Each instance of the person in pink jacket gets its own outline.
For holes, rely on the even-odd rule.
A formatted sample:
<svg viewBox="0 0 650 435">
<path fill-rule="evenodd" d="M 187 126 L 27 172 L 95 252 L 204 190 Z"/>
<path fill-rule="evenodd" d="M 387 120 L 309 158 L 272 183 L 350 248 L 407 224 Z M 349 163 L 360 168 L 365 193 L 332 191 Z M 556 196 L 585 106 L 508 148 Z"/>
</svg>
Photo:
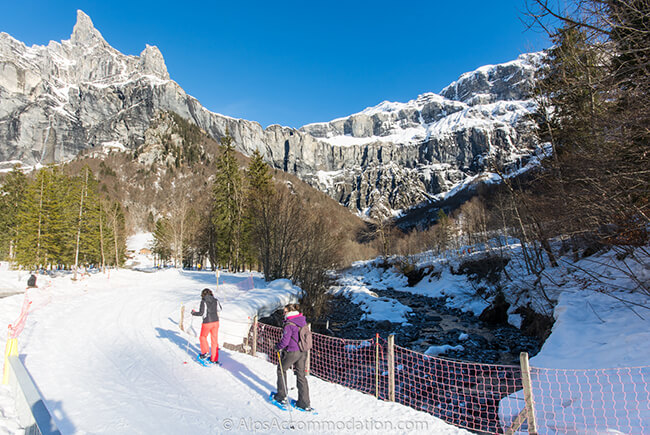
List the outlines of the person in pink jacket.
<svg viewBox="0 0 650 435">
<path fill-rule="evenodd" d="M 276 348 L 280 351 L 281 362 L 278 366 L 277 371 L 277 392 L 274 397 L 275 400 L 283 404 L 288 403 L 287 398 L 287 381 L 286 370 L 292 366 L 297 379 L 298 394 L 297 407 L 307 410 L 311 410 L 310 405 L 309 390 L 305 368 L 307 355 L 307 351 L 301 351 L 299 345 L 299 329 L 307 324 L 305 317 L 298 310 L 299 308 L 297 304 L 289 304 L 284 309 L 284 314 L 285 318 L 282 339 L 276 344 Z"/>
</svg>

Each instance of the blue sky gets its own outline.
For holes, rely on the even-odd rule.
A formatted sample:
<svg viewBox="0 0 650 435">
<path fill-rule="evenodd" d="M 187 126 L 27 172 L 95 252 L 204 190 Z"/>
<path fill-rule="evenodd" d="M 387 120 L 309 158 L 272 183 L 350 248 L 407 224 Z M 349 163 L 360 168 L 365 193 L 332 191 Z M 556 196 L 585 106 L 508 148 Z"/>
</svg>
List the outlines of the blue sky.
<svg viewBox="0 0 650 435">
<path fill-rule="evenodd" d="M 161 50 L 171 77 L 210 110 L 230 116 L 257 121 L 264 126 L 280 124 L 297 128 L 308 123 L 326 121 L 355 113 L 386 100 L 406 102 L 425 92 L 438 92 L 461 74 L 483 65 L 509 61 L 524 53 L 549 47 L 547 36 L 526 28 L 522 21 L 524 0 L 484 1 L 467 0 L 460 2 L 430 0 L 402 2 L 377 0 L 317 1 L 173 1 L 105 1 L 25 0 L 4 3 L 0 17 L 0 30 L 29 45 L 69 39 L 79 8 L 89 15 L 108 43 L 125 54 L 138 55 L 147 44 L 155 45 Z"/>
</svg>

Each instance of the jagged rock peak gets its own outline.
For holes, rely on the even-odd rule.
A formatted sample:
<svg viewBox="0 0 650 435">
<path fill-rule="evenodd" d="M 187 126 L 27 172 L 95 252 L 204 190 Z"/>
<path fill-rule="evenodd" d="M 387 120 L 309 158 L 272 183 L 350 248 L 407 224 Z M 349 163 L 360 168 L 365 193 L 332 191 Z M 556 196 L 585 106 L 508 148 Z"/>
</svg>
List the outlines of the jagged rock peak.
<svg viewBox="0 0 650 435">
<path fill-rule="evenodd" d="M 169 80 L 169 75 L 164 60 L 163 56 L 158 48 L 147 44 L 145 48 L 140 55 L 140 61 L 143 73 L 146 74 L 152 74 L 161 78 Z"/>
<path fill-rule="evenodd" d="M 71 36 L 71 42 L 76 45 L 93 45 L 99 42 L 100 43 L 106 44 L 106 42 L 99 31 L 94 26 L 90 17 L 80 10 L 77 10 L 77 20 Z"/>
<path fill-rule="evenodd" d="M 249 155 L 258 148 L 272 167 L 293 173 L 353 210 L 370 215 L 390 213 L 462 188 L 486 170 L 488 162 L 519 164 L 537 145 L 531 137 L 528 115 L 535 103 L 525 99 L 534 75 L 534 66 L 527 55 L 505 64 L 486 66 L 462 76 L 439 95 L 427 92 L 405 103 L 385 102 L 352 115 L 325 123 L 310 124 L 297 130 L 275 125 L 264 129 L 257 123 L 211 113 L 170 79 L 161 52 L 154 46 L 148 46 L 137 56 L 123 54 L 108 44 L 85 13 L 79 11 L 71 40 L 29 47 L 6 34 L 0 34 L 0 165 L 5 161 L 9 168 L 19 159 L 25 166 L 69 160 L 83 150 L 113 148 L 139 149 L 143 144 L 143 159 L 148 155 L 146 144 L 152 144 L 150 127 L 157 112 L 173 112 L 204 130 L 217 140 L 230 131 L 239 152 Z"/>
<path fill-rule="evenodd" d="M 440 94 L 447 99 L 461 101 L 472 106 L 476 105 L 493 103 L 497 101 L 511 101 L 529 99 L 535 76 L 540 61 L 544 55 L 544 51 L 535 53 L 526 53 L 521 55 L 515 60 L 495 65 L 485 65 L 473 71 L 462 74 L 458 79 L 443 89 Z"/>
</svg>

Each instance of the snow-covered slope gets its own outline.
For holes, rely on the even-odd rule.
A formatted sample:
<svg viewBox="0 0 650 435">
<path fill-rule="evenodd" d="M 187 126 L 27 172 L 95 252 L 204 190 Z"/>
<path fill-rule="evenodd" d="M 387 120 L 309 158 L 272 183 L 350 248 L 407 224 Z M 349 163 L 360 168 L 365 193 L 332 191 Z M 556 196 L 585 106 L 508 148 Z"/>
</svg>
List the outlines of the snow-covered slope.
<svg viewBox="0 0 650 435">
<path fill-rule="evenodd" d="M 574 261 L 568 257 L 558 258 L 561 266 L 547 269 L 541 278 L 526 272 L 519 244 L 514 244 L 501 252 L 510 259 L 505 269 L 508 277 L 497 283 L 511 306 L 508 310 L 509 322 L 519 328 L 523 318 L 516 312 L 518 308 L 531 306 L 543 313 L 546 309 L 555 319 L 551 332 L 539 353 L 530 359 L 538 432 L 546 434 L 561 434 L 650 433 L 650 346 L 650 296 L 641 289 L 650 282 L 650 258 L 645 250 L 639 249 L 624 257 L 612 250 Z M 387 298 L 374 295 L 371 289 L 390 289 L 444 299 L 447 306 L 479 314 L 488 306 L 488 301 L 474 294 L 477 282 L 457 272 L 462 261 L 479 259 L 486 254 L 481 247 L 471 246 L 471 256 L 424 253 L 411 259 L 417 259 L 416 267 L 430 269 L 430 275 L 411 288 L 406 279 L 396 268 L 381 267 L 382 260 L 357 263 L 343 275 L 339 292 L 359 304 L 368 319 L 404 322 L 403 313 L 409 308 Z M 523 391 L 519 392 L 501 401 L 501 421 L 511 421 L 523 406 Z M 459 340 L 430 347 L 427 352 L 435 354 L 454 350 Z M 535 286 L 542 284 L 547 296 L 557 301 L 554 307 L 549 306 Z M 390 305 L 397 306 L 393 311 L 385 309 Z M 491 286 L 485 280 L 479 285 Z"/>
<path fill-rule="evenodd" d="M 171 270 L 148 273 L 123 270 L 110 275 L 96 274 L 74 284 L 66 275 L 51 279 L 39 277 L 41 288 L 29 291 L 38 306 L 29 316 L 25 330 L 19 338 L 19 352 L 62 433 L 90 433 L 99 434 L 138 433 L 198 434 L 263 432 L 268 433 L 287 433 L 291 424 L 301 432 L 313 430 L 319 433 L 378 433 L 403 433 L 405 427 L 418 428 L 414 433 L 468 434 L 429 415 L 400 405 L 378 401 L 374 397 L 309 377 L 312 404 L 318 411 L 318 415 L 282 411 L 267 402 L 268 393 L 275 389 L 276 366 L 264 360 L 224 349 L 220 351 L 221 367 L 202 367 L 193 360 L 198 351 L 199 319 L 185 319 L 187 334 L 179 330 L 180 304 L 197 309 L 202 287 L 215 288 L 215 275 L 210 272 L 182 272 Z M 252 315 L 258 312 L 264 314 L 293 300 L 298 290 L 285 281 L 266 284 L 256 275 L 255 290 L 241 291 L 236 284 L 247 276 L 223 273 L 217 294 L 222 304 L 220 342 L 240 343 Z M 23 299 L 21 295 L 0 299 L 0 322 L 12 323 L 18 315 Z M 4 386 L 0 391 L 0 403 L 8 403 L 9 392 Z M 5 280 L 17 279 L 17 272 L 0 272 Z M 10 430 L 17 424 L 10 421 L 0 424 Z M 5 415 L 12 418 L 12 410 L 8 408 Z"/>
<path fill-rule="evenodd" d="M 576 369 L 644 366 L 650 364 L 650 347 L 645 345 L 650 339 L 650 297 L 637 289 L 639 282 L 647 284 L 650 280 L 650 258 L 640 250 L 636 261 L 618 259 L 615 250 L 582 259 L 576 262 L 563 257 L 559 260 L 563 266 L 547 270 L 541 281 L 549 297 L 558 301 L 553 314 L 555 321 L 552 332 L 539 353 L 530 362 L 538 367 Z M 424 253 L 417 256 L 416 268 L 429 268 L 431 275 L 409 288 L 406 277 L 395 268 L 386 268 L 379 265 L 383 260 L 357 262 L 340 277 L 336 292 L 348 297 L 359 304 L 368 317 L 374 320 L 389 320 L 397 323 L 406 321 L 403 314 L 410 309 L 390 299 L 378 297 L 370 289 L 391 289 L 437 298 L 445 298 L 447 306 L 478 315 L 489 306 L 490 301 L 476 295 L 473 289 L 478 285 L 470 277 L 456 272 L 463 260 L 480 258 L 486 253 L 472 246 L 473 254 L 463 257 Z M 546 309 L 541 294 L 521 289 L 530 289 L 537 276 L 526 274 L 519 244 L 514 244 L 502 254 L 511 259 L 505 270 L 510 278 L 497 282 L 509 303 L 509 323 L 520 328 L 522 318 L 514 312 L 520 307 L 531 305 L 541 312 Z M 386 305 L 399 307 L 392 310 L 385 309 Z"/>
<path fill-rule="evenodd" d="M 419 433 L 466 433 L 430 416 L 399 405 L 389 403 L 310 377 L 312 403 L 320 413 L 316 416 L 295 412 L 290 416 L 267 403 L 265 397 L 274 386 L 276 368 L 265 360 L 221 349 L 222 367 L 203 368 L 196 363 L 198 322 L 185 319 L 186 333 L 179 331 L 180 305 L 195 308 L 203 287 L 215 289 L 216 277 L 210 272 L 169 270 L 150 273 L 123 270 L 109 274 L 96 273 L 75 283 L 64 273 L 53 278 L 39 274 L 38 289 L 28 290 L 34 306 L 19 341 L 19 354 L 38 386 L 63 433 L 211 433 L 261 431 L 272 433 L 284 433 L 290 417 L 297 428 L 339 421 L 336 431 L 320 425 L 319 433 L 405 433 L 403 424 L 420 422 Z M 577 371 L 588 375 L 577 387 L 596 386 L 621 401 L 607 416 L 615 424 L 614 412 L 632 416 L 650 428 L 647 379 L 637 379 L 640 389 L 626 393 L 619 389 L 620 377 L 596 379 L 600 369 L 635 367 L 639 373 L 647 373 L 650 349 L 646 344 L 650 338 L 649 296 L 631 290 L 650 279 L 647 255 L 639 250 L 635 261 L 618 257 L 613 250 L 572 262 L 566 259 L 543 280 L 549 296 L 558 299 L 553 330 L 539 354 L 531 359 L 531 366 L 545 370 Z M 375 268 L 372 262 L 360 263 L 346 274 L 343 291 L 358 301 L 371 319 L 401 321 L 408 308 L 371 294 L 370 288 L 390 288 L 435 297 L 444 297 L 450 306 L 479 313 L 487 305 L 483 300 L 470 298 L 472 285 L 464 275 L 450 274 L 449 265 L 457 268 L 459 259 L 423 253 L 416 266 L 431 268 L 432 276 L 409 288 L 404 277 L 393 269 Z M 219 342 L 239 343 L 247 331 L 251 315 L 266 313 L 293 300 L 300 290 L 284 279 L 267 284 L 255 274 L 255 290 L 244 291 L 240 284 L 249 274 L 222 274 L 217 293 L 223 305 Z M 535 377 L 536 387 L 545 392 L 538 397 L 540 433 L 557 433 L 557 422 L 571 422 L 574 433 L 606 433 L 589 431 L 605 417 L 591 413 L 595 405 L 589 393 L 569 392 L 566 376 L 556 383 L 569 399 L 549 405 L 547 386 L 540 377 Z M 522 298 L 520 288 L 528 288 L 537 277 L 525 275 L 523 265 L 517 259 L 519 246 L 513 245 L 508 252 L 513 258 L 508 264 L 509 283 L 503 289 L 512 305 L 509 318 L 514 325 L 522 320 L 513 312 L 516 306 L 540 303 L 533 298 Z M 0 387 L 0 428 L 12 433 L 17 429 L 8 389 Z M 0 323 L 14 323 L 23 304 L 23 294 L 0 298 Z M 0 266 L 0 286 L 16 290 L 23 288 L 28 275 Z M 519 409 L 523 401 L 513 396 L 510 409 Z M 622 409 L 620 404 L 638 404 L 638 408 Z M 472 256 L 483 255 L 474 248 Z"/>
</svg>

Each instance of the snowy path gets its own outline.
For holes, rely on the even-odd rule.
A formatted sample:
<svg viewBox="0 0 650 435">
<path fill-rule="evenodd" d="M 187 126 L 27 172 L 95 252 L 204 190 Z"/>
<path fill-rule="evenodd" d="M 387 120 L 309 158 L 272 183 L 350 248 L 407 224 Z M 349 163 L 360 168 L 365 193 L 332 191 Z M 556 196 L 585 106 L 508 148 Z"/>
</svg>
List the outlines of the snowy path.
<svg viewBox="0 0 650 435">
<path fill-rule="evenodd" d="M 261 359 L 221 349 L 222 367 L 202 367 L 192 360 L 198 350 L 198 340 L 179 331 L 180 304 L 184 302 L 189 309 L 198 305 L 200 289 L 207 286 L 214 288 L 215 276 L 207 272 L 182 273 L 170 270 L 155 273 L 120 271 L 107 279 L 102 275 L 93 276 L 81 282 L 72 283 L 68 277 L 54 278 L 52 287 L 36 291 L 35 296 L 43 305 L 30 315 L 26 328 L 19 340 L 19 350 L 25 365 L 37 384 L 63 433 L 195 433 L 199 434 L 260 432 L 267 433 L 285 433 L 290 419 L 301 432 L 336 433 L 467 433 L 426 414 L 399 405 L 378 401 L 372 397 L 309 377 L 313 405 L 320 411 L 318 415 L 281 411 L 265 400 L 275 384 L 275 366 Z M 243 292 L 228 284 L 243 280 L 242 276 L 226 275 L 218 294 L 224 306 L 220 337 L 241 334 L 247 327 L 226 319 L 245 320 L 264 305 L 282 306 L 291 299 L 296 289 L 284 283 L 250 292 Z M 17 316 L 22 296 L 13 296 L 0 301 L 0 317 L 11 322 Z M 290 374 L 289 386 L 295 386 L 295 378 Z M 193 323 L 197 332 L 200 321 L 197 317 Z"/>
</svg>

